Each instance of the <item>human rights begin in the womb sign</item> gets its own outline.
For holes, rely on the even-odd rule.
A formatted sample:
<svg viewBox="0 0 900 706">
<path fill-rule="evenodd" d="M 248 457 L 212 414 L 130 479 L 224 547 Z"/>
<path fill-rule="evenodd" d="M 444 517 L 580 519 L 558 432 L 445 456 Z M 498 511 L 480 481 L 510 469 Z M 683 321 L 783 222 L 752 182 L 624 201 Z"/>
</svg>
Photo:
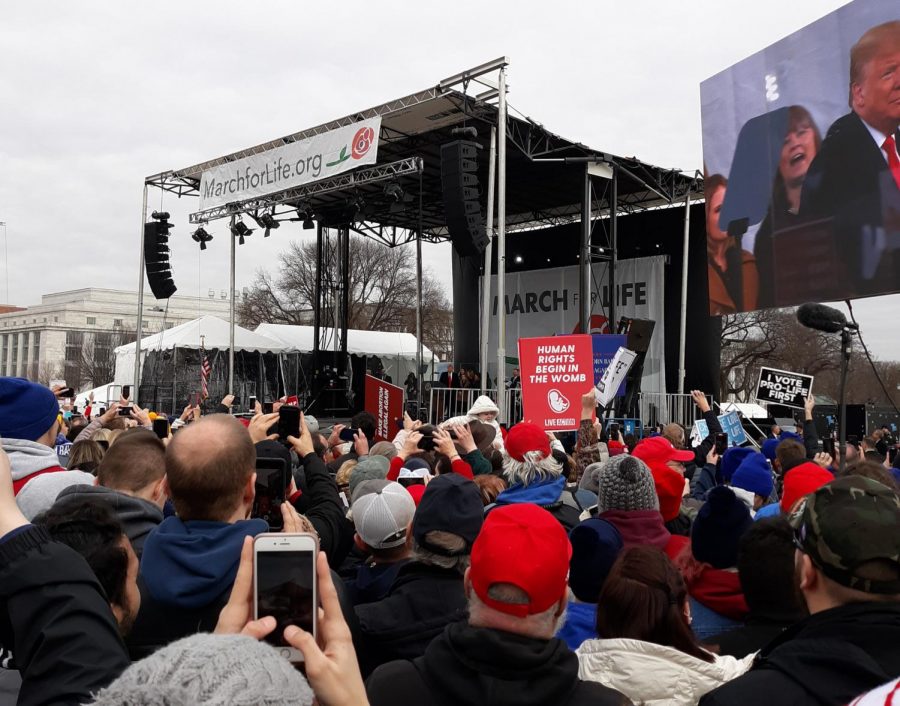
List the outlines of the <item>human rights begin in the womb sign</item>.
<svg viewBox="0 0 900 706">
<path fill-rule="evenodd" d="M 590 335 L 573 335 L 519 339 L 519 359 L 521 371 L 521 385 L 524 420 L 534 423 L 549 431 L 562 431 L 577 430 L 581 413 L 581 396 L 590 391 L 594 384 L 592 339 Z"/>
</svg>

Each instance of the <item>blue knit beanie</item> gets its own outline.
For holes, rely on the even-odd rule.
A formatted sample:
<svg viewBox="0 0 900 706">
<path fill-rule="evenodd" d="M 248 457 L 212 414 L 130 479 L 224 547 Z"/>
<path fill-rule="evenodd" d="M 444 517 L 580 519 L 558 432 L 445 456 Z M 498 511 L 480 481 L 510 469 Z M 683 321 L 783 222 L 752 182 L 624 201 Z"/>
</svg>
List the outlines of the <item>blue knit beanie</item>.
<svg viewBox="0 0 900 706">
<path fill-rule="evenodd" d="M 780 439 L 771 438 L 773 439 L 766 439 L 761 446 L 761 452 L 769 461 L 773 462 L 776 458 L 776 453 L 777 447 L 780 442 Z"/>
<path fill-rule="evenodd" d="M 569 537 L 572 547 L 572 554 L 570 562 L 569 585 L 578 600 L 587 603 L 597 603 L 600 592 L 612 566 L 623 549 L 623 541 L 619 532 L 610 522 L 596 517 L 582 522 L 572 529 Z"/>
<path fill-rule="evenodd" d="M 782 431 L 779 437 L 779 441 L 783 441 L 789 439 L 801 442 L 804 440 L 799 434 L 792 432 L 786 431 Z"/>
<path fill-rule="evenodd" d="M 0 437 L 35 441 L 49 430 L 59 416 L 59 403 L 50 389 L 22 378 L 0 377 Z"/>
<path fill-rule="evenodd" d="M 729 481 L 740 464 L 746 457 L 754 452 L 753 447 L 733 447 L 726 450 L 721 459 L 720 469 L 721 475 L 725 481 Z"/>
<path fill-rule="evenodd" d="M 724 569 L 736 566 L 737 562 L 739 540 L 743 534 L 753 523 L 750 513 L 745 503 L 739 499 L 731 489 L 725 486 L 717 486 L 709 491 L 706 502 L 700 509 L 692 527 L 691 540 L 692 553 L 696 560 L 709 564 L 715 568 Z"/>
<path fill-rule="evenodd" d="M 774 488 L 774 483 L 769 463 L 763 454 L 755 452 L 746 456 L 732 476 L 731 485 L 754 493 L 763 497 L 768 498 Z"/>
</svg>

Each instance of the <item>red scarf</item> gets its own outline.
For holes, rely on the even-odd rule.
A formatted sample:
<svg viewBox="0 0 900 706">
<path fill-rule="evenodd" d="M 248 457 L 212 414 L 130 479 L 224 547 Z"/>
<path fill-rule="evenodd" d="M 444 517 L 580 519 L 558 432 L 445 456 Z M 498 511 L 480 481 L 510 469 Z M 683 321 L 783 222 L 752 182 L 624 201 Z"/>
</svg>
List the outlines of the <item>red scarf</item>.
<svg viewBox="0 0 900 706">
<path fill-rule="evenodd" d="M 738 573 L 707 567 L 689 589 L 689 593 L 693 598 L 706 607 L 722 616 L 735 620 L 743 621 L 749 612 L 740 583 Z"/>
</svg>

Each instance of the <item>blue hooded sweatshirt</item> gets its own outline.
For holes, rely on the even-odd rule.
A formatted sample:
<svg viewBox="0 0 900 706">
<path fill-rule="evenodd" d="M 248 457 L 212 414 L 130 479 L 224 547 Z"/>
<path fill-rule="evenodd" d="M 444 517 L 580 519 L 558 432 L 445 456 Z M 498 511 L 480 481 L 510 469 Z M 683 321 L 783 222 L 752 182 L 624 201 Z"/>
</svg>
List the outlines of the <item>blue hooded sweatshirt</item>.
<svg viewBox="0 0 900 706">
<path fill-rule="evenodd" d="M 202 608 L 230 589 L 236 576 L 244 537 L 257 535 L 269 530 L 267 523 L 260 519 L 242 520 L 232 524 L 213 521 L 183 521 L 177 517 L 168 517 L 146 538 L 140 565 L 141 577 L 154 598 L 159 602 L 187 609 Z"/>
<path fill-rule="evenodd" d="M 513 485 L 499 494 L 496 500 L 496 505 L 501 505 L 521 503 L 532 503 L 544 507 L 558 502 L 565 488 L 566 482 L 565 477 L 560 477 L 534 482 L 526 486 L 519 483 Z"/>
<path fill-rule="evenodd" d="M 576 602 L 570 600 L 568 603 L 565 623 L 556 636 L 566 642 L 570 649 L 574 651 L 578 649 L 585 640 L 598 638 L 596 624 L 597 616 L 597 604 Z"/>
</svg>

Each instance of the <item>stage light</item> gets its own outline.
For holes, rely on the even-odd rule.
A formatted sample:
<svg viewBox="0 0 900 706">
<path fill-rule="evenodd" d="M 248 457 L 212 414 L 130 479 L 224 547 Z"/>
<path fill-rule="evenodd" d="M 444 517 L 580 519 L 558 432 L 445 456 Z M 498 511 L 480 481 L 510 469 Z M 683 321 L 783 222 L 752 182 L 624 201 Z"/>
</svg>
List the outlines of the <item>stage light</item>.
<svg viewBox="0 0 900 706">
<path fill-rule="evenodd" d="M 212 241 L 213 236 L 210 234 L 201 226 L 191 235 L 192 239 L 200 245 L 200 250 L 206 250 L 207 248 L 206 243 Z"/>
<path fill-rule="evenodd" d="M 311 215 L 307 214 L 303 222 L 302 228 L 305 230 L 310 230 L 315 228 L 315 224 Z"/>
<path fill-rule="evenodd" d="M 229 228 L 234 236 L 238 237 L 238 241 L 241 246 L 245 243 L 245 237 L 249 237 L 252 233 L 254 231 L 245 225 L 242 220 L 238 220 Z"/>
<path fill-rule="evenodd" d="M 274 218 L 274 215 L 270 212 L 265 212 L 259 215 L 251 214 L 251 216 L 260 228 L 265 228 L 264 237 L 269 237 L 271 229 L 276 229 L 280 227 L 280 222 Z"/>
<path fill-rule="evenodd" d="M 403 190 L 401 186 L 395 182 L 391 182 L 386 185 L 384 189 L 384 194 L 392 198 L 395 202 L 399 202 L 403 196 Z"/>
<path fill-rule="evenodd" d="M 517 264 L 521 264 L 523 261 L 523 257 L 520 255 L 516 255 L 514 258 L 514 262 Z"/>
</svg>

